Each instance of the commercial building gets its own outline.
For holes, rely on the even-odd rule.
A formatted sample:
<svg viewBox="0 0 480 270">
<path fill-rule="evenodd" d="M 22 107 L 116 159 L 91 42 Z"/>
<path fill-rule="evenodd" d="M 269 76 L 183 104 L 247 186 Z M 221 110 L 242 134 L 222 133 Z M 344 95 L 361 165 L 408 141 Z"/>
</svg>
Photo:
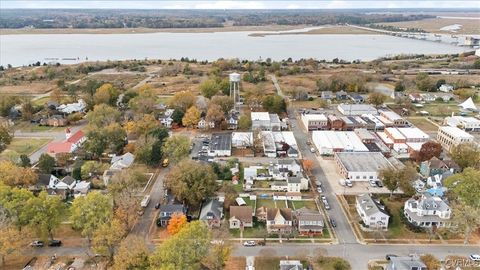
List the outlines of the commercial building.
<svg viewBox="0 0 480 270">
<path fill-rule="evenodd" d="M 380 110 L 378 111 L 380 115 L 392 122 L 394 126 L 404 126 L 408 125 L 408 122 L 399 115 L 393 111 L 389 110 Z"/>
<path fill-rule="evenodd" d="M 263 148 L 264 152 L 264 155 L 268 157 L 272 157 L 273 158 L 277 156 L 275 141 L 272 132 L 264 131 L 262 131 L 259 135 L 261 138 Z"/>
<path fill-rule="evenodd" d="M 382 121 L 380 121 L 377 117 L 372 114 L 364 114 L 366 115 L 362 115 L 362 117 L 365 121 L 369 121 L 373 123 L 373 130 L 384 130 L 385 126 Z"/>
<path fill-rule="evenodd" d="M 443 126 L 439 128 L 437 135 L 437 140 L 446 150 L 450 151 L 452 147 L 456 146 L 462 143 L 469 143 L 474 141 L 474 136 L 473 136 L 462 130 L 456 127 L 447 126 Z"/>
<path fill-rule="evenodd" d="M 388 167 L 392 167 L 392 165 L 384 156 L 384 155 L 378 152 L 339 152 L 334 155 L 336 164 L 340 171 L 340 173 L 345 179 L 349 179 L 353 181 L 361 181 L 378 180 L 378 175 L 379 171 L 383 169 Z"/>
<path fill-rule="evenodd" d="M 211 141 L 209 147 L 208 156 L 215 157 L 222 157 L 231 156 L 232 137 L 231 133 L 213 133 L 211 139 Z"/>
<path fill-rule="evenodd" d="M 301 119 L 304 126 L 308 131 L 317 130 L 322 130 L 327 129 L 327 122 L 328 124 L 327 117 L 323 114 L 310 114 L 302 113 L 301 115 Z"/>
<path fill-rule="evenodd" d="M 253 133 L 251 132 L 233 132 L 232 135 L 232 147 L 241 149 L 253 147 Z"/>
<path fill-rule="evenodd" d="M 405 142 L 410 143 L 419 143 L 426 142 L 430 139 L 429 135 L 424 132 L 418 128 L 416 127 L 405 127 L 403 128 L 397 128 L 397 129 L 405 138 Z"/>
<path fill-rule="evenodd" d="M 356 197 L 356 209 L 364 224 L 366 226 L 371 229 L 378 229 L 387 230 L 389 221 L 389 215 L 385 210 L 385 206 L 381 205 L 379 201 L 374 200 L 369 194 L 361 194 Z"/>
<path fill-rule="evenodd" d="M 465 131 L 476 132 L 480 132 L 480 120 L 476 118 L 472 117 L 456 116 L 452 116 L 450 117 L 446 117 L 444 120 L 444 124 L 453 127 L 457 127 Z"/>
<path fill-rule="evenodd" d="M 365 114 L 372 114 L 376 115 L 377 113 L 377 109 L 370 105 L 364 104 L 339 104 L 337 107 L 338 111 L 344 115 L 347 116 L 355 115 L 359 116 Z"/>
<path fill-rule="evenodd" d="M 404 214 L 408 221 L 414 225 L 425 228 L 434 226 L 438 228 L 439 227 L 447 227 L 449 224 L 448 220 L 450 219 L 451 215 L 451 210 L 449 206 L 439 197 L 430 195 L 429 193 L 424 193 L 419 199 L 413 198 L 406 201 L 404 207 Z"/>
<path fill-rule="evenodd" d="M 331 155 L 335 152 L 341 152 L 345 151 L 350 152 L 368 152 L 368 149 L 362 142 L 355 132 L 351 131 L 312 131 L 312 140 L 315 146 L 321 155 Z"/>
<path fill-rule="evenodd" d="M 342 130 L 343 128 L 343 124 L 344 124 L 342 120 L 336 116 L 334 115 L 328 115 L 327 120 L 328 129 L 331 130 Z"/>
<path fill-rule="evenodd" d="M 406 143 L 406 137 L 396 128 L 386 128 L 385 130 L 385 134 L 392 140 L 394 144 L 402 143 Z"/>
<path fill-rule="evenodd" d="M 282 123 L 279 118 L 277 114 L 270 114 L 267 112 L 251 112 L 252 128 L 252 130 L 261 129 L 259 130 L 270 131 L 277 131 L 281 130 Z"/>
</svg>

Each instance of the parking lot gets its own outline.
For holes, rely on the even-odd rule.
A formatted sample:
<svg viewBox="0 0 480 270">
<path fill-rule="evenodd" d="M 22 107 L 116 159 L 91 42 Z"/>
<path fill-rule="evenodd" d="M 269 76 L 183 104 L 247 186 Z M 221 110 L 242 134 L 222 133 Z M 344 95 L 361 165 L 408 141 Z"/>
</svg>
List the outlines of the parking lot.
<svg viewBox="0 0 480 270">
<path fill-rule="evenodd" d="M 192 158 L 198 160 L 207 161 L 211 158 L 208 157 L 208 149 L 210 141 L 210 136 L 205 134 L 202 134 L 192 139 L 193 146 L 190 154 Z"/>
</svg>

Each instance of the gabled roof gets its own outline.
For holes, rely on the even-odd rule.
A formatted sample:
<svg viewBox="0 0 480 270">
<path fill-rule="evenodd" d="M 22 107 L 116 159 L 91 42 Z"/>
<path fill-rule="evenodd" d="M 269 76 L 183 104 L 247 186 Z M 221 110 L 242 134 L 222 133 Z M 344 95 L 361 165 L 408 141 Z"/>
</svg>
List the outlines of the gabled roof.
<svg viewBox="0 0 480 270">
<path fill-rule="evenodd" d="M 249 206 L 230 206 L 230 219 L 234 218 L 234 217 L 244 223 L 251 223 L 252 221 L 252 208 Z"/>
<path fill-rule="evenodd" d="M 206 202 L 203 206 L 200 213 L 199 220 L 220 219 L 222 218 L 223 212 L 223 203 L 221 203 L 216 197 L 215 199 L 211 199 Z"/>
<path fill-rule="evenodd" d="M 133 164 L 135 157 L 134 155 L 128 152 L 123 155 L 119 156 L 116 156 L 112 157 L 111 164 L 112 164 L 110 168 L 113 169 L 121 169 L 129 167 Z"/>
<path fill-rule="evenodd" d="M 292 221 L 292 210 L 289 208 L 269 208 L 271 209 L 267 209 L 267 220 L 274 220 L 278 213 L 279 214 L 287 221 Z"/>
<path fill-rule="evenodd" d="M 185 209 L 183 205 L 181 204 L 167 204 L 165 205 L 161 205 L 160 208 L 160 212 L 174 213 L 178 212 L 179 213 L 185 213 Z"/>
<path fill-rule="evenodd" d="M 356 202 L 359 207 L 363 209 L 363 210 L 367 216 L 375 215 L 381 213 L 387 216 L 389 216 L 382 207 L 373 200 L 369 194 L 361 194 L 356 197 Z"/>
<path fill-rule="evenodd" d="M 74 144 L 78 143 L 81 139 L 85 137 L 85 133 L 84 135 L 83 131 L 80 130 L 78 131 L 71 136 L 71 137 L 66 140 L 66 142 L 74 143 Z"/>
<path fill-rule="evenodd" d="M 76 182 L 76 179 L 72 178 L 74 177 L 69 176 L 65 176 L 61 181 L 66 184 L 70 186 L 72 184 Z"/>
<path fill-rule="evenodd" d="M 68 142 L 51 142 L 47 147 L 47 152 L 51 154 L 62 153 L 68 153 L 71 151 L 72 147 L 72 143 Z"/>
</svg>

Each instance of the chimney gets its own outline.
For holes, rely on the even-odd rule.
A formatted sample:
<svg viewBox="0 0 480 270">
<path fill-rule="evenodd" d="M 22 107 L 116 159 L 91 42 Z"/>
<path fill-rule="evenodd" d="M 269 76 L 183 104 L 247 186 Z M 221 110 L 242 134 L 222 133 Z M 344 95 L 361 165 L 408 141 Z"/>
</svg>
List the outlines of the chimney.
<svg viewBox="0 0 480 270">
<path fill-rule="evenodd" d="M 71 136 L 71 132 L 70 128 L 66 128 L 65 133 L 66 140 L 68 140 Z"/>
</svg>

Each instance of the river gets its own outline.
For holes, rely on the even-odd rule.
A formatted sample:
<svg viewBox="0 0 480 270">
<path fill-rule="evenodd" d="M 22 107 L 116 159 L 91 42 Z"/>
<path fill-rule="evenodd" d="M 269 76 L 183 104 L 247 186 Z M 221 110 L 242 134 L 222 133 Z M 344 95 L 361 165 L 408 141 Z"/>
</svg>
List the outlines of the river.
<svg viewBox="0 0 480 270">
<path fill-rule="evenodd" d="M 270 58 L 274 60 L 309 58 L 330 60 L 336 58 L 352 61 L 358 59 L 368 61 L 384 56 L 389 56 L 401 54 L 426 54 L 459 53 L 470 49 L 443 43 L 403 38 L 385 35 L 311 34 L 296 34 L 270 35 L 262 37 L 255 37 L 249 36 L 252 32 L 181 33 L 166 33 L 129 34 L 46 34 L 24 35 L 0 35 L 0 64 L 18 66 L 31 64 L 37 61 L 44 62 L 57 61 L 61 63 L 71 64 L 85 61 L 108 60 L 143 59 L 179 59 L 183 57 L 200 60 L 215 60 L 219 58 L 236 58 L 252 60 Z"/>
</svg>

